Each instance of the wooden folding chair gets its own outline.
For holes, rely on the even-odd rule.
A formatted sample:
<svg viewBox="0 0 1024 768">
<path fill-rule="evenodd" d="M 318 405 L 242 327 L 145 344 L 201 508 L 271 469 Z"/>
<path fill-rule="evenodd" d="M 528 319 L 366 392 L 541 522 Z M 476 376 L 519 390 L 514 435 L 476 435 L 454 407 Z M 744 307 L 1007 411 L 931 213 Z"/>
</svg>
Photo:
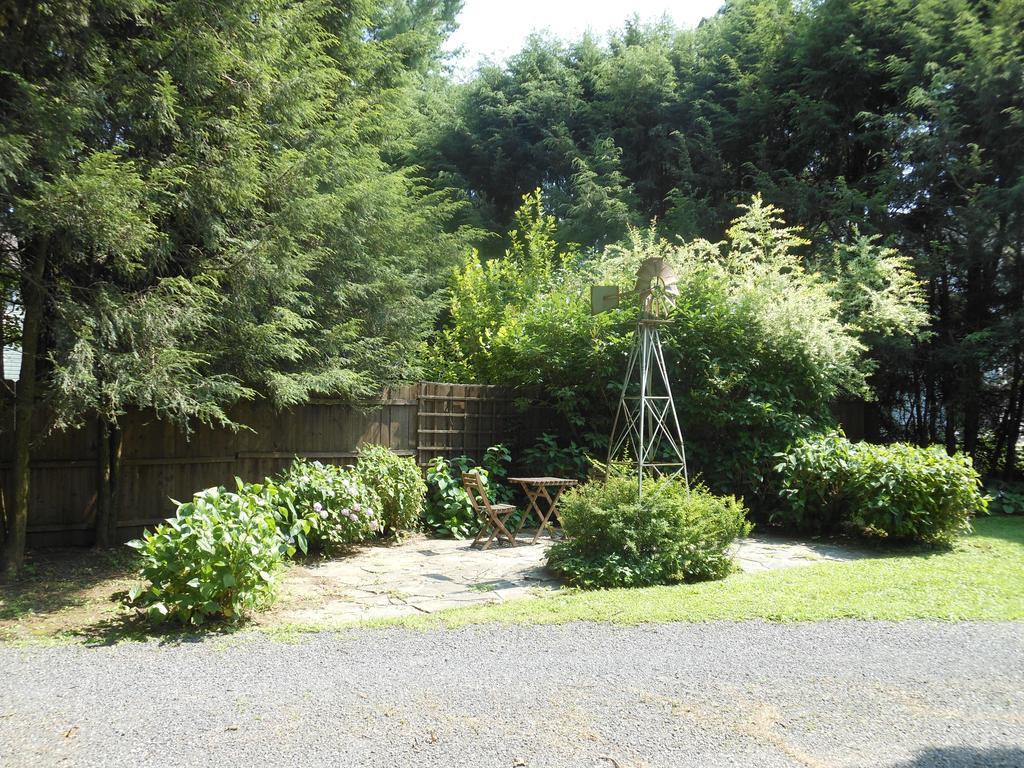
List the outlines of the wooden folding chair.
<svg viewBox="0 0 1024 768">
<path fill-rule="evenodd" d="M 466 472 L 462 474 L 463 487 L 481 524 L 480 529 L 471 546 L 476 546 L 486 533 L 490 533 L 482 549 L 488 549 L 497 536 L 499 543 L 504 538 L 512 546 L 516 545 L 515 537 L 506 526 L 508 519 L 516 510 L 515 506 L 510 504 L 494 504 L 490 502 L 484 483 L 478 472 Z"/>
</svg>

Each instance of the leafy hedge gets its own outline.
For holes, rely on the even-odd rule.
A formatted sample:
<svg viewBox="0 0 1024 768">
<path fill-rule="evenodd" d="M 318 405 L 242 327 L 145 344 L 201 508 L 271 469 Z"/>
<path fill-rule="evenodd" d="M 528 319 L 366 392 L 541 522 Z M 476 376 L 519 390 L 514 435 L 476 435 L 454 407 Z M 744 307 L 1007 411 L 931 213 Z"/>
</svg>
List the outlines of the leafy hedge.
<svg viewBox="0 0 1024 768">
<path fill-rule="evenodd" d="M 451 288 L 450 323 L 427 352 L 434 376 L 459 376 L 456 380 L 538 387 L 590 453 L 603 457 L 640 308 L 633 290 L 638 267 L 648 258 L 663 258 L 677 274 L 679 295 L 660 332 L 691 469 L 717 492 L 738 495 L 759 513 L 773 503 L 775 490 L 769 481 L 775 455 L 798 439 L 835 423 L 828 405 L 839 396 L 865 396 L 874 364 L 865 341 L 889 334 L 899 337 L 913 335 L 926 320 L 922 293 L 905 258 L 865 237 L 809 266 L 804 259 L 807 244 L 799 231 L 785 224 L 782 212 L 755 196 L 730 227 L 723 242 L 667 242 L 654 230 L 632 230 L 624 242 L 585 256 L 557 245 L 555 218 L 543 214 L 539 196 L 530 195 L 517 217 L 504 257 L 482 260 L 474 254 L 455 275 Z M 590 310 L 591 285 L 619 285 L 623 302 L 618 309 L 595 315 Z M 532 450 L 527 461 L 563 464 L 560 474 L 580 472 L 552 439 Z"/>
<path fill-rule="evenodd" d="M 772 515 L 773 522 L 802 532 L 819 533 L 845 532 L 897 542 L 946 543 L 969 528 L 972 515 L 986 510 L 988 500 L 981 490 L 980 479 L 969 456 L 959 453 L 949 456 L 940 445 L 923 448 L 906 444 L 878 445 L 850 442 L 838 431 L 800 440 L 787 452 L 779 455 L 780 461 L 776 468 L 781 478 L 781 508 Z"/>
<path fill-rule="evenodd" d="M 626 587 L 706 580 L 724 577 L 733 568 L 728 548 L 736 538 L 750 532 L 743 503 L 733 497 L 715 496 L 702 486 L 688 490 L 678 481 L 664 479 L 645 483 L 643 499 L 637 500 L 636 478 L 616 477 L 604 483 L 592 482 L 570 490 L 561 499 L 559 511 L 566 539 L 553 545 L 548 553 L 548 565 L 574 585 L 585 588 Z"/>
<path fill-rule="evenodd" d="M 560 446 L 557 436 L 549 433 L 542 433 L 533 446 L 523 451 L 523 461 L 530 473 L 539 476 L 548 476 L 563 477 L 584 480 L 590 475 L 591 461 L 586 451 L 573 440 L 566 446 Z"/>
</svg>

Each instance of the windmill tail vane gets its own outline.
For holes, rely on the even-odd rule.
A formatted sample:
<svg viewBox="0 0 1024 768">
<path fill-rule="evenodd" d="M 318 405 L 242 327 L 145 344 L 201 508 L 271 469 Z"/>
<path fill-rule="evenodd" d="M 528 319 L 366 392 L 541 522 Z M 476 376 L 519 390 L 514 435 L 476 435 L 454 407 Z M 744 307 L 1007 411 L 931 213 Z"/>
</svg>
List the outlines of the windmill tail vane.
<svg viewBox="0 0 1024 768">
<path fill-rule="evenodd" d="M 663 352 L 659 327 L 664 323 L 678 293 L 677 278 L 669 265 L 661 258 L 646 259 L 639 269 L 636 290 L 640 297 L 643 309 L 637 327 L 609 443 L 608 466 L 618 457 L 627 456 L 636 469 L 638 494 L 642 494 L 645 476 L 660 477 L 680 476 L 688 486 L 688 474 L 682 432 L 671 391 L 671 386 Z"/>
</svg>

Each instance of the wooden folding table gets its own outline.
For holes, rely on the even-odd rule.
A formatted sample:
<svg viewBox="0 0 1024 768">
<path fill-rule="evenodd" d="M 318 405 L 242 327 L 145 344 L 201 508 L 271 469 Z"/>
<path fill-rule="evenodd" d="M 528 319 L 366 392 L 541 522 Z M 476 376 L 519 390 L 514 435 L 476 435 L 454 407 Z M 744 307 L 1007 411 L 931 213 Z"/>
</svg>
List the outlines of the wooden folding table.
<svg viewBox="0 0 1024 768">
<path fill-rule="evenodd" d="M 546 526 L 550 529 L 550 523 L 552 516 L 558 521 L 557 510 L 558 497 L 565 488 L 577 485 L 578 481 L 570 479 L 554 477 L 510 477 L 507 481 L 519 484 L 522 488 L 528 500 L 527 507 L 522 519 L 516 531 L 516 536 L 520 532 L 531 512 L 535 513 L 540 521 L 540 525 L 531 543 L 536 543 L 541 533 Z M 546 509 L 542 510 L 539 502 L 542 498 L 546 503 Z M 553 493 L 549 493 L 549 488 L 553 489 Z"/>
</svg>

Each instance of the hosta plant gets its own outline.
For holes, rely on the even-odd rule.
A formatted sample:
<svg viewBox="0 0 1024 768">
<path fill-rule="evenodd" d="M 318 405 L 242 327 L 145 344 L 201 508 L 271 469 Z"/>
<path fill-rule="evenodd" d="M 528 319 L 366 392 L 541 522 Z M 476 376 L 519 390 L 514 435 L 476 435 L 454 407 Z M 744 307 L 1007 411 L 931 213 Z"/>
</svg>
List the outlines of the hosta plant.
<svg viewBox="0 0 1024 768">
<path fill-rule="evenodd" d="M 988 510 L 994 514 L 1019 515 L 1024 514 L 1024 484 L 1018 483 L 1010 483 L 995 481 L 990 481 L 987 489 L 990 500 Z"/>
</svg>

